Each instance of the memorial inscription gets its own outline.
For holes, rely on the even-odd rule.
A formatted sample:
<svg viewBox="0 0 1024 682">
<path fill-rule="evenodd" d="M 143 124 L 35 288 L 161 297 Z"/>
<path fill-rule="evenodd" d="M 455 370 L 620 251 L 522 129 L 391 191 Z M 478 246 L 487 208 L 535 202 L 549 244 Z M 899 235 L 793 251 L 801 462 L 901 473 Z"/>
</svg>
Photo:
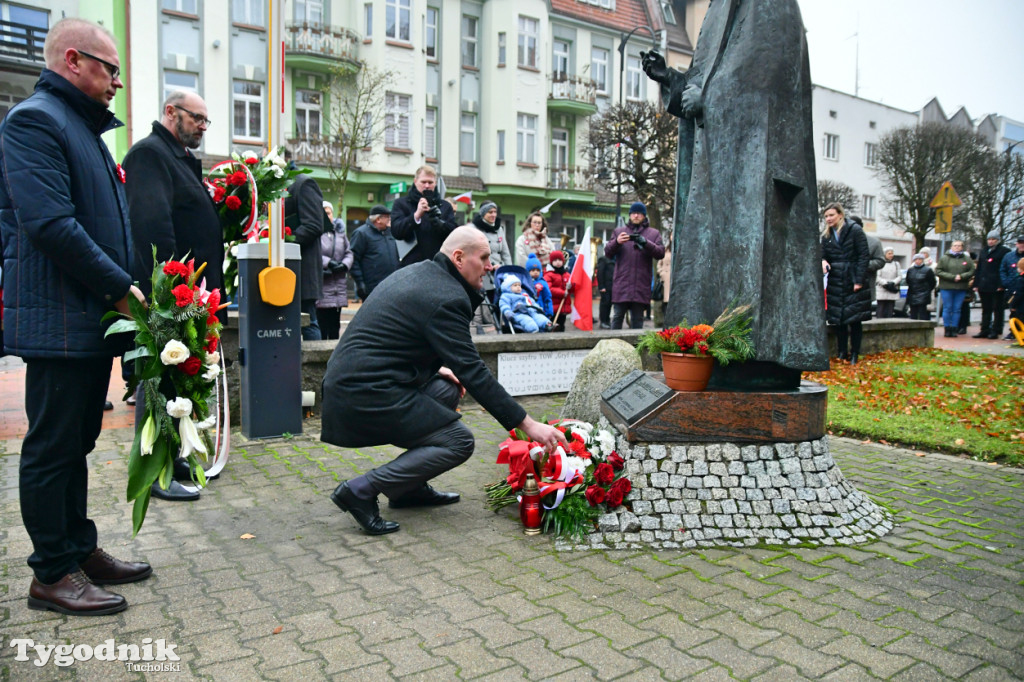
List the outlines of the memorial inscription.
<svg viewBox="0 0 1024 682">
<path fill-rule="evenodd" d="M 639 370 L 634 370 L 603 392 L 602 397 L 605 402 L 620 418 L 626 424 L 630 424 L 640 417 L 666 402 L 675 393 L 672 389 L 643 372 Z"/>
</svg>

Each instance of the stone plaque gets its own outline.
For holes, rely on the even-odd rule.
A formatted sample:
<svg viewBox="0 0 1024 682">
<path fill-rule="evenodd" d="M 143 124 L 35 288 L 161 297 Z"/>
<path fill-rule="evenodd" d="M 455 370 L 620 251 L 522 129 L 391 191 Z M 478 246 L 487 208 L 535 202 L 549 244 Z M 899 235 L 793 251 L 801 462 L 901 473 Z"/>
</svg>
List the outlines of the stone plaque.
<svg viewBox="0 0 1024 682">
<path fill-rule="evenodd" d="M 590 349 L 574 349 L 569 350 L 505 353 L 498 353 L 498 381 L 511 396 L 568 392 L 581 364 Z"/>
<path fill-rule="evenodd" d="M 662 383 L 640 370 L 634 370 L 602 393 L 603 402 L 620 417 L 620 421 L 631 424 L 639 418 L 665 402 L 671 397 L 674 391 Z"/>
</svg>

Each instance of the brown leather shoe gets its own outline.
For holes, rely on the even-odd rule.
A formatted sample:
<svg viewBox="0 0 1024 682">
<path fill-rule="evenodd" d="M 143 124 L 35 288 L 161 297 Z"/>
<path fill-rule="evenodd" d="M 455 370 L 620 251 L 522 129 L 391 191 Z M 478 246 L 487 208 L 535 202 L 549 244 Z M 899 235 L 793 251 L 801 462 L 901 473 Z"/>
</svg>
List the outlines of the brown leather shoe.
<svg viewBox="0 0 1024 682">
<path fill-rule="evenodd" d="M 94 584 L 100 585 L 121 584 L 138 581 L 148 578 L 152 573 L 152 569 L 149 564 L 138 562 L 124 562 L 113 557 L 98 547 L 85 561 L 80 564 L 80 568 Z"/>
<path fill-rule="evenodd" d="M 67 575 L 58 582 L 46 585 L 33 578 L 27 603 L 29 609 L 40 610 L 50 610 L 69 615 L 92 616 L 106 615 L 124 611 L 127 607 L 127 601 L 120 595 L 109 592 L 91 583 L 84 571 L 78 570 Z"/>
</svg>

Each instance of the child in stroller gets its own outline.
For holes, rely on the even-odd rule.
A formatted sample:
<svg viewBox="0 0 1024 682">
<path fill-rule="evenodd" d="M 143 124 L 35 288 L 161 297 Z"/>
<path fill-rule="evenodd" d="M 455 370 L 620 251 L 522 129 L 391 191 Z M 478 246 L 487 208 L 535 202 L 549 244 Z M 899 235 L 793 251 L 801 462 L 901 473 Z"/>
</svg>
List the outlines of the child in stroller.
<svg viewBox="0 0 1024 682">
<path fill-rule="evenodd" d="M 549 330 L 552 322 L 547 318 L 528 292 L 524 291 L 521 280 L 516 275 L 511 275 L 504 278 L 501 284 L 501 294 L 499 300 L 499 307 L 502 318 L 508 320 L 516 328 L 528 333 L 536 333 Z"/>
</svg>

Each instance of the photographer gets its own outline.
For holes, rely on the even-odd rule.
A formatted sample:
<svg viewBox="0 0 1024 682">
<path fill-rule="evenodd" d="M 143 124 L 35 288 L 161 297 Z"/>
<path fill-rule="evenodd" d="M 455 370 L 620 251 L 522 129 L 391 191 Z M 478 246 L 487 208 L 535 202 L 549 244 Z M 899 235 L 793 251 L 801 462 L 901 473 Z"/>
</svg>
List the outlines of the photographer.
<svg viewBox="0 0 1024 682">
<path fill-rule="evenodd" d="M 430 259 L 439 252 L 441 245 L 457 224 L 453 209 L 436 191 L 437 173 L 433 167 L 426 165 L 417 169 L 412 187 L 406 196 L 394 201 L 391 214 L 391 231 L 394 237 L 399 243 L 399 254 L 404 253 L 403 245 L 406 249 L 411 246 L 400 262 L 400 268 L 414 263 Z"/>
<path fill-rule="evenodd" d="M 636 329 L 642 328 L 645 307 L 650 304 L 653 267 L 652 260 L 661 260 L 666 253 L 659 231 L 651 227 L 648 221 L 646 206 L 638 201 L 631 204 L 628 224 L 615 229 L 612 240 L 605 245 L 605 256 L 616 259 L 612 292 L 613 311 L 611 324 L 613 329 L 621 329 L 626 312 L 630 312 L 630 327 Z"/>
</svg>

